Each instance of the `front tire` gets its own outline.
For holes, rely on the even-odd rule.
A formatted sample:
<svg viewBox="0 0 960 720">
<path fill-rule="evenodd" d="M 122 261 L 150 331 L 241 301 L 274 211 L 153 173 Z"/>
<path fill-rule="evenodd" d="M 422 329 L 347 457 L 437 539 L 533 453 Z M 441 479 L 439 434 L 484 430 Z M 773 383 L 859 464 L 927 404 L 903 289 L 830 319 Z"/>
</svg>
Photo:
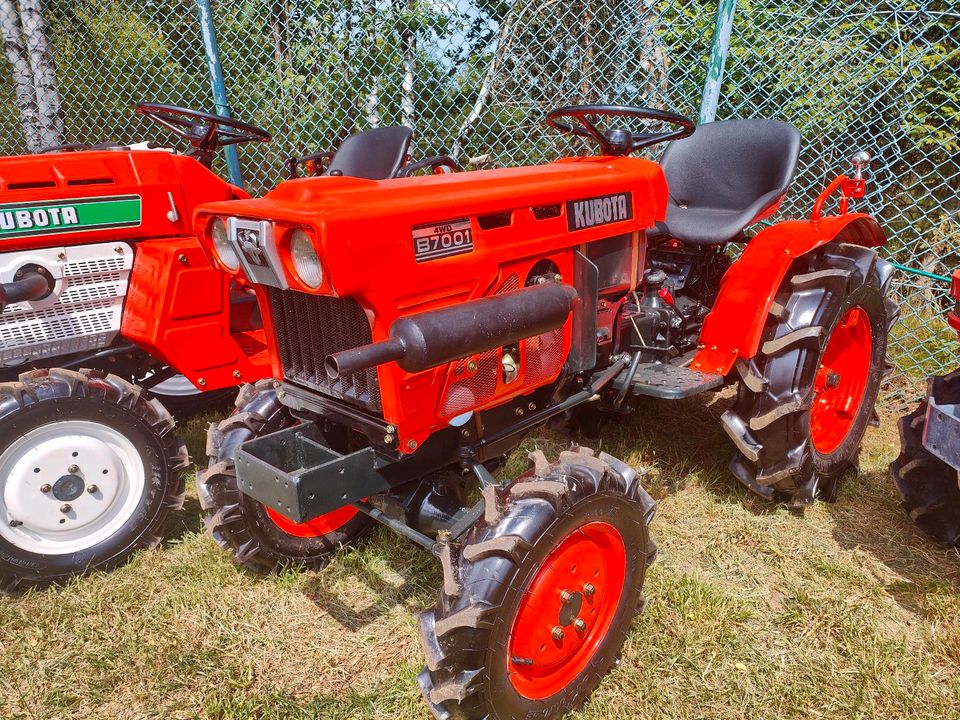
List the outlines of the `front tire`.
<svg viewBox="0 0 960 720">
<path fill-rule="evenodd" d="M 739 451 L 730 468 L 743 485 L 766 497 L 782 496 L 798 508 L 810 503 L 817 494 L 829 502 L 836 499 L 839 483 L 847 469 L 857 464 L 860 444 L 872 416 L 881 381 L 888 368 L 885 357 L 889 330 L 898 315 L 897 307 L 887 295 L 893 267 L 866 247 L 833 242 L 799 259 L 774 300 L 756 358 L 736 363 L 741 379 L 735 408 L 723 414 L 723 425 Z"/>
<path fill-rule="evenodd" d="M 217 544 L 247 568 L 260 574 L 275 573 L 287 567 L 301 565 L 309 569 L 322 569 L 335 549 L 356 540 L 372 525 L 372 519 L 352 507 L 347 506 L 305 523 L 294 523 L 238 490 L 235 462 L 238 449 L 247 440 L 292 426 L 297 421 L 280 402 L 272 380 L 262 380 L 254 385 L 245 385 L 240 389 L 234 413 L 217 425 L 211 425 L 207 439 L 208 469 L 197 477 L 198 492 L 207 530 Z"/>
<path fill-rule="evenodd" d="M 920 529 L 938 543 L 950 547 L 960 545 L 960 487 L 957 470 L 927 450 L 922 443 L 928 404 L 924 399 L 913 412 L 899 420 L 898 425 L 901 443 L 900 455 L 888 468 L 901 496 L 904 508 Z M 960 401 L 960 370 L 949 375 L 929 379 L 930 392 L 938 404 L 957 405 Z"/>
<path fill-rule="evenodd" d="M 18 381 L 0 384 L 0 590 L 57 582 L 93 569 L 109 569 L 122 564 L 133 551 L 158 545 L 167 516 L 184 505 L 184 482 L 180 472 L 189 464 L 185 445 L 175 432 L 173 419 L 159 402 L 148 400 L 145 391 L 115 376 L 88 370 L 43 369 L 21 375 Z"/>
<path fill-rule="evenodd" d="M 605 453 L 596 458 L 589 449 L 561 453 L 559 463 L 549 464 L 540 450 L 531 454 L 531 469 L 507 488 L 487 487 L 485 515 L 468 534 L 461 546 L 441 545 L 444 581 L 438 605 L 420 616 L 420 633 L 428 665 L 417 679 L 435 718 L 455 720 L 541 720 L 561 715 L 582 704 L 616 662 L 634 617 L 642 607 L 641 592 L 645 571 L 657 552 L 647 530 L 655 508 L 633 469 Z"/>
</svg>

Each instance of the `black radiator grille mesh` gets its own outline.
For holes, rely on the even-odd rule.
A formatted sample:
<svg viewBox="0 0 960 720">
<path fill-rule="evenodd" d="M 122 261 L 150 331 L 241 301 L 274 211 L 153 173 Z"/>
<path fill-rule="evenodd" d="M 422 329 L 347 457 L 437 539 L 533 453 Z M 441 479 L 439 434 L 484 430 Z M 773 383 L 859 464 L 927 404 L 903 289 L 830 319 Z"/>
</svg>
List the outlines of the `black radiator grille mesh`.
<svg viewBox="0 0 960 720">
<path fill-rule="evenodd" d="M 306 294 L 297 291 L 269 288 L 270 303 L 280 356 L 285 378 L 296 383 L 377 411 L 381 410 L 381 398 L 375 368 L 341 376 L 335 380 L 328 379 L 323 366 L 324 358 L 329 354 L 371 343 L 372 335 L 368 319 L 356 300 Z"/>
</svg>

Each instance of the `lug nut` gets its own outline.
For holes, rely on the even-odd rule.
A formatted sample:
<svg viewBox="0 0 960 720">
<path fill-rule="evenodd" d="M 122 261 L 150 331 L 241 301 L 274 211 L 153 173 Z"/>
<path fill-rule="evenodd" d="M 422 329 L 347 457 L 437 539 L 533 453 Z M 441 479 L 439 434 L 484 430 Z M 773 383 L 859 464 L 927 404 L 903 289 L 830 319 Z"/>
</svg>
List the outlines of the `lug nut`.
<svg viewBox="0 0 960 720">
<path fill-rule="evenodd" d="M 592 597 L 595 593 L 596 589 L 594 585 L 590 583 L 586 583 L 583 588 L 583 594 L 588 597 Z"/>
<path fill-rule="evenodd" d="M 841 377 L 838 373 L 834 371 L 830 371 L 827 375 L 826 380 L 826 386 L 829 388 L 835 388 L 839 385 Z"/>
<path fill-rule="evenodd" d="M 572 597 L 572 593 L 567 590 L 562 590 L 560 596 L 562 603 L 568 603 Z"/>
<path fill-rule="evenodd" d="M 61 513 L 65 513 L 64 514 L 68 513 L 72 510 L 72 506 L 68 503 L 64 503 L 60 508 Z"/>
<path fill-rule="evenodd" d="M 586 623 L 583 619 L 577 618 L 574 623 L 574 627 L 577 632 L 581 633 L 585 632 L 587 627 Z"/>
<path fill-rule="evenodd" d="M 551 636 L 555 641 L 559 641 L 563 640 L 564 636 L 564 630 L 560 626 L 556 626 L 552 629 Z"/>
<path fill-rule="evenodd" d="M 73 464 L 68 467 L 68 472 L 72 474 L 78 473 L 80 469 L 78 465 L 74 464 Z"/>
<path fill-rule="evenodd" d="M 94 484 L 89 484 L 86 489 L 89 494 L 94 494 L 99 490 L 98 486 Z"/>
<path fill-rule="evenodd" d="M 39 490 L 43 493 L 48 493 L 52 490 L 52 486 L 48 483 L 44 483 L 44 484 L 40 486 Z"/>
</svg>

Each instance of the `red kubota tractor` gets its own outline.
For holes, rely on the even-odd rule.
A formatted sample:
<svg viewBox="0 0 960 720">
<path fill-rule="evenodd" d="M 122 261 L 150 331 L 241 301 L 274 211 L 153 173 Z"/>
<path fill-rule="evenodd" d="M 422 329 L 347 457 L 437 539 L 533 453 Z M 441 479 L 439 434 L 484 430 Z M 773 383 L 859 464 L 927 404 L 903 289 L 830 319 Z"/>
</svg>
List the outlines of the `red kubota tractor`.
<svg viewBox="0 0 960 720">
<path fill-rule="evenodd" d="M 265 131 L 228 118 L 165 105 L 140 104 L 137 111 L 189 140 L 193 149 L 185 155 L 155 143 L 60 146 L 36 155 L 0 158 L 0 570 L 0 590 L 61 579 L 93 567 L 104 568 L 118 564 L 135 549 L 157 543 L 166 514 L 183 504 L 183 470 L 188 454 L 168 410 L 185 410 L 201 391 L 222 392 L 268 373 L 268 358 L 253 296 L 209 264 L 192 230 L 192 215 L 198 203 L 250 197 L 209 170 L 215 152 L 221 145 L 271 140 Z"/>
<path fill-rule="evenodd" d="M 264 319 L 274 378 L 242 389 L 235 414 L 209 431 L 210 468 L 197 480 L 208 529 L 218 543 L 248 567 L 267 572 L 292 562 L 318 567 L 330 552 L 378 521 L 439 557 L 444 572 L 440 600 L 419 618 L 426 665 L 418 681 L 436 718 L 547 718 L 581 703 L 615 662 L 640 601 L 645 570 L 656 552 L 647 530 L 655 508 L 634 469 L 608 454 L 577 447 L 552 461 L 536 450 L 522 476 L 500 483 L 490 473 L 528 432 L 546 420 L 587 404 L 612 412 L 628 412 L 642 396 L 672 400 L 738 383 L 737 403 L 722 419 L 738 451 L 732 471 L 752 491 L 800 505 L 834 494 L 841 475 L 854 461 L 878 392 L 894 305 L 885 297 L 892 267 L 876 255 L 885 235 L 874 218 L 847 209 L 864 191 L 861 155 L 854 178 L 838 177 L 818 200 L 810 218 L 775 224 L 750 237 L 744 230 L 778 209 L 794 174 L 801 137 L 789 124 L 765 120 L 733 120 L 700 126 L 674 113 L 634 107 L 578 106 L 553 110 L 546 121 L 560 131 L 596 140 L 601 153 L 543 165 L 374 181 L 339 176 L 285 181 L 263 199 L 206 204 L 197 210 L 196 227 L 215 264 L 252 284 Z M 630 154 L 658 143 L 669 143 L 658 164 Z M 837 189 L 842 192 L 837 215 L 823 215 L 824 201 Z M 724 252 L 732 243 L 742 246 L 736 262 Z"/>
<path fill-rule="evenodd" d="M 168 409 L 180 413 L 201 408 L 199 392 L 218 398 L 270 373 L 256 299 L 242 281 L 212 268 L 193 233 L 192 216 L 198 203 L 250 197 L 209 170 L 219 146 L 271 140 L 264 130 L 227 118 L 167 105 L 141 104 L 136 110 L 189 141 L 193 149 L 185 155 L 148 142 L 137 145 L 63 146 L 38 155 L 0 158 L 0 568 L 0 590 L 60 579 L 93 568 L 107 568 L 122 562 L 133 550 L 158 543 L 166 515 L 182 505 L 187 454 Z M 404 165 L 411 132 L 405 128 L 379 128 L 347 138 L 337 151 L 290 160 L 290 170 L 378 178 L 416 170 L 418 163 Z"/>
<path fill-rule="evenodd" d="M 899 420 L 901 451 L 898 457 L 890 466 L 890 473 L 901 495 L 904 508 L 923 531 L 940 544 L 951 547 L 960 545 L 960 484 L 957 479 L 960 468 L 960 371 L 955 371 L 945 376 L 931 376 L 927 381 L 928 395 L 912 413 Z M 950 295 L 958 305 L 948 313 L 947 322 L 960 334 L 960 271 L 954 271 Z"/>
</svg>

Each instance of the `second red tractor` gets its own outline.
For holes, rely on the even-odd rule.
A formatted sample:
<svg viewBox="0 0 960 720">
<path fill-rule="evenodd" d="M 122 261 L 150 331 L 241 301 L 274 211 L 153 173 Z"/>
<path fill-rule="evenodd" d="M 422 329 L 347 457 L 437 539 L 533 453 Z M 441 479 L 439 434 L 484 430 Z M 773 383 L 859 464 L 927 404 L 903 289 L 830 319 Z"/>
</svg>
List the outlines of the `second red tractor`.
<svg viewBox="0 0 960 720">
<path fill-rule="evenodd" d="M 960 466 L 960 370 L 945 375 L 928 377 L 927 396 L 911 413 L 900 419 L 898 424 L 901 443 L 900 453 L 889 469 L 902 498 L 904 508 L 921 529 L 936 542 L 949 547 L 960 546 L 960 482 L 957 477 Z M 950 295 L 955 304 L 947 316 L 948 325 L 960 334 L 960 269 L 953 274 Z"/>
</svg>

